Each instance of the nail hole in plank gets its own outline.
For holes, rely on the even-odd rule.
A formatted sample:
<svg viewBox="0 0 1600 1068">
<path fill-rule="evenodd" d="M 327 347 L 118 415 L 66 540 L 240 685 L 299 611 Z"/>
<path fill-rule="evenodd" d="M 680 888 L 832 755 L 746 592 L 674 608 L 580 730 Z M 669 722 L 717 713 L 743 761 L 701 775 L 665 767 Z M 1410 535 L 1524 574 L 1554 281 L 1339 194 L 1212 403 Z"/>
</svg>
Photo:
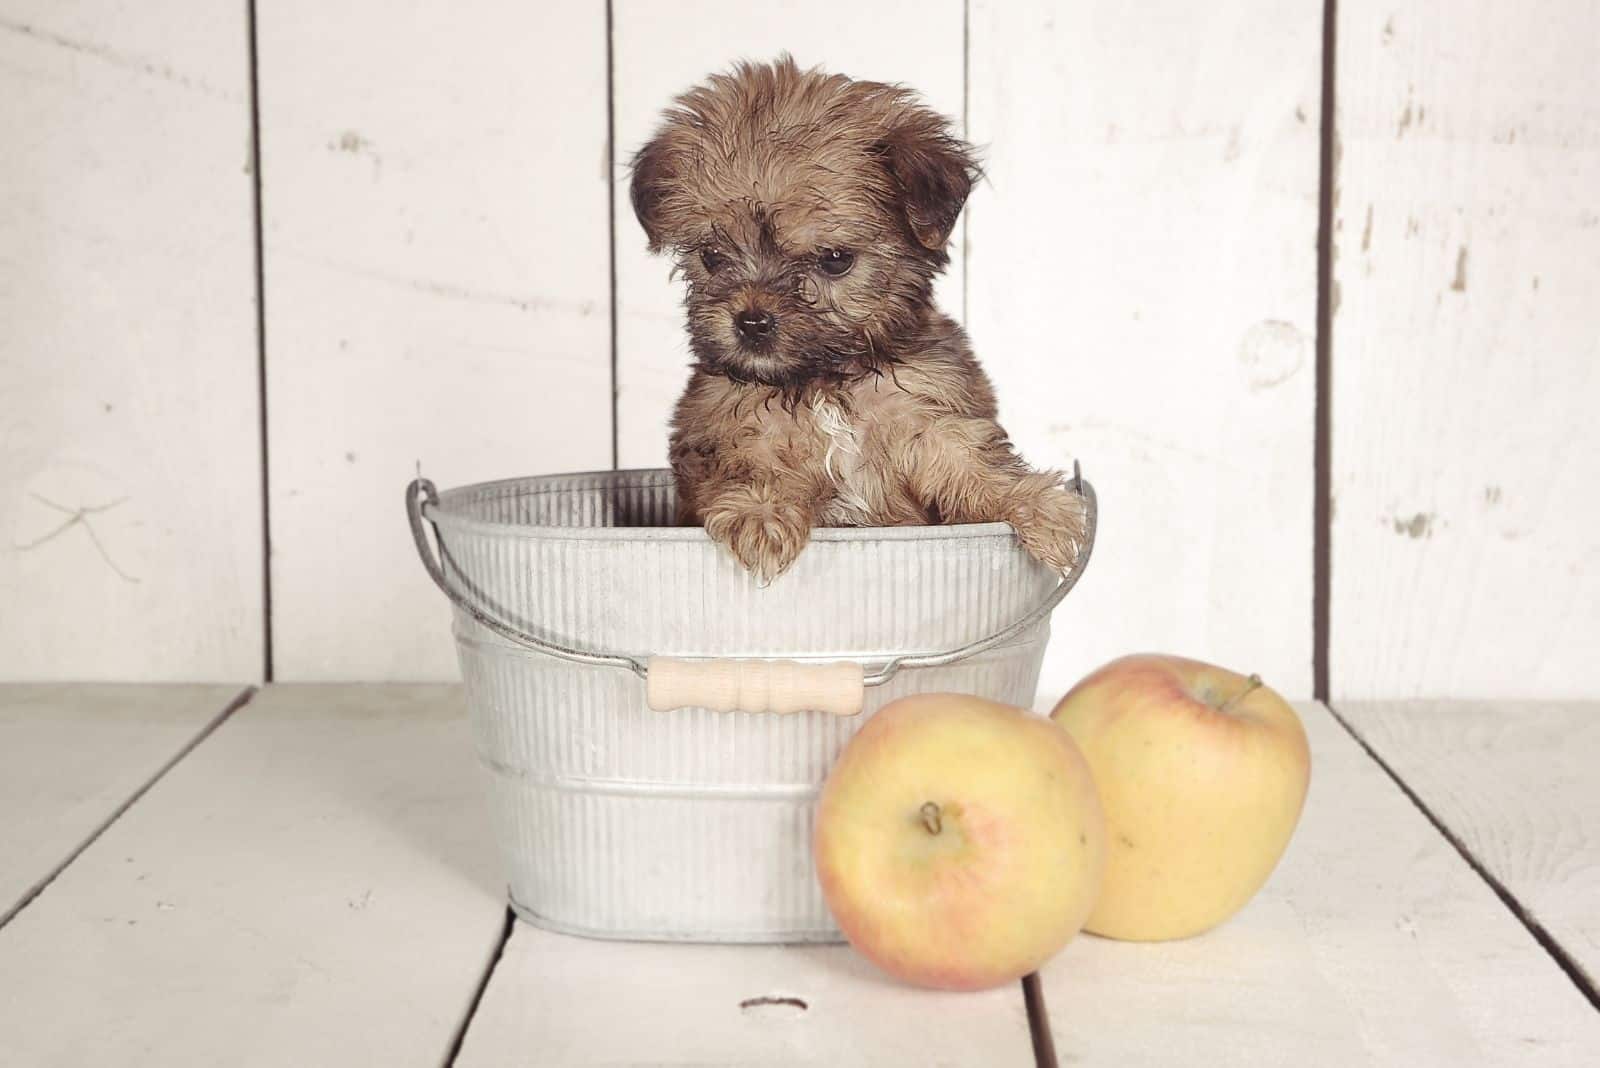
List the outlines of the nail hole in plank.
<svg viewBox="0 0 1600 1068">
<path fill-rule="evenodd" d="M 742 1014 L 773 1018 L 797 1018 L 805 1013 L 809 1007 L 806 1001 L 800 998 L 791 996 L 761 996 L 744 999 L 738 1004 Z"/>
</svg>

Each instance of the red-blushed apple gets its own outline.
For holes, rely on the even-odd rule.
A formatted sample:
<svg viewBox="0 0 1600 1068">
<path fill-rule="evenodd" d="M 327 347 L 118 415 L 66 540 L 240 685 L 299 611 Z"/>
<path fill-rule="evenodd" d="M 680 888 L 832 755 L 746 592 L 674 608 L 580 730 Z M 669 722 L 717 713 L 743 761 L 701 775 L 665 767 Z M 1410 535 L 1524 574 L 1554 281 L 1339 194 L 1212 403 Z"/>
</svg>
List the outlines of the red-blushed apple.
<svg viewBox="0 0 1600 1068">
<path fill-rule="evenodd" d="M 820 794 L 814 848 L 821 888 L 838 925 L 855 948 L 886 971 L 908 983 L 944 989 L 977 990 L 1016 980 L 1048 960 L 1080 930 L 1100 889 L 1106 849 L 1104 815 L 1087 765 L 1068 735 L 1048 720 L 1017 708 L 968 695 L 932 694 L 906 697 L 889 704 L 870 719 L 843 751 Z"/>
<path fill-rule="evenodd" d="M 1147 941 L 1183 938 L 1203 932 L 1232 916 L 1261 888 L 1281 857 L 1297 824 L 1309 783 L 1310 755 L 1306 734 L 1295 711 L 1260 679 L 1176 656 L 1145 654 L 1116 659 L 1079 682 L 1056 706 L 1051 717 L 1072 735 L 1093 771 L 1107 821 L 1109 851 L 1104 886 L 1085 929 L 1112 938 Z"/>
</svg>

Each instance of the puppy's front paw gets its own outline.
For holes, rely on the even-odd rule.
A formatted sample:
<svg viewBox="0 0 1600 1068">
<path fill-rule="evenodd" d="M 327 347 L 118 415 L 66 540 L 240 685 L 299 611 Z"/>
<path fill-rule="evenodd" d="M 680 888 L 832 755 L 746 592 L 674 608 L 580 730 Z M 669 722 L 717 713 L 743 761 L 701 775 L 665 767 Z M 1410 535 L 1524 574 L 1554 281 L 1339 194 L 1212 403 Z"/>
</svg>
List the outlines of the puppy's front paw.
<svg viewBox="0 0 1600 1068">
<path fill-rule="evenodd" d="M 1012 495 L 1006 518 L 1016 530 L 1023 547 L 1031 555 L 1058 572 L 1068 572 L 1084 549 L 1087 531 L 1086 500 L 1053 479 L 1049 481 L 1031 480 Z"/>
<path fill-rule="evenodd" d="M 792 504 L 762 499 L 752 492 L 741 492 L 720 498 L 706 513 L 704 526 L 712 538 L 728 547 L 735 557 L 764 587 L 788 569 L 808 542 L 811 526 L 809 518 L 802 508 Z"/>
</svg>

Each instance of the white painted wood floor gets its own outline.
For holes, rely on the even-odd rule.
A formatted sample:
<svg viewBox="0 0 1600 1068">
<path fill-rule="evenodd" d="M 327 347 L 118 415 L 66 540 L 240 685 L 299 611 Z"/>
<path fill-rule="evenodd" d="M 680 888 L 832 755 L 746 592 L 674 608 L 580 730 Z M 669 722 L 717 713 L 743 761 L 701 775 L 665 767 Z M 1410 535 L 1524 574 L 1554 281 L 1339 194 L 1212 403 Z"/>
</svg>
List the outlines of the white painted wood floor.
<svg viewBox="0 0 1600 1068">
<path fill-rule="evenodd" d="M 846 948 L 660 946 L 580 941 L 517 924 L 509 929 L 458 689 L 445 686 L 271 686 L 255 693 L 224 687 L 0 686 L 0 1063 L 8 1066 L 183 1065 L 1025 1065 L 1034 1061 L 1021 989 L 966 995 L 930 994 L 889 983 Z M 1059 1062 L 1119 1065 L 1600 1065 L 1600 1017 L 1592 995 L 1600 961 L 1600 705 L 1413 703 L 1341 704 L 1337 710 L 1375 757 L 1320 705 L 1302 705 L 1317 762 L 1305 817 L 1287 857 L 1261 895 L 1227 926 L 1194 941 L 1148 947 L 1079 937 L 1041 975 Z"/>
</svg>

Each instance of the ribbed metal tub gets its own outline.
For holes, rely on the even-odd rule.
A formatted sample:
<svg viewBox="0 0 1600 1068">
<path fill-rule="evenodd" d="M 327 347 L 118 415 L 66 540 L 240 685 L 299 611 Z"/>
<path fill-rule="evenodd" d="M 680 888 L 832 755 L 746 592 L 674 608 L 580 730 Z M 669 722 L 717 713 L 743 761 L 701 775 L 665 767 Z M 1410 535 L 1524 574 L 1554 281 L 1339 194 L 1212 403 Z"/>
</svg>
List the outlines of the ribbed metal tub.
<svg viewBox="0 0 1600 1068">
<path fill-rule="evenodd" d="M 454 629 L 478 755 L 491 777 L 490 797 L 514 909 L 526 920 L 558 931 L 607 938 L 733 942 L 828 941 L 839 937 L 816 883 L 810 852 L 814 798 L 842 745 L 879 706 L 907 693 L 956 690 L 1028 707 L 1032 702 L 1048 633 L 1048 609 L 1072 584 L 1026 556 L 1008 525 L 821 529 L 787 574 L 763 589 L 698 528 L 676 527 L 671 472 L 647 470 L 530 478 L 462 487 L 438 495 L 422 480 L 408 489 L 408 508 L 423 557 L 456 604 Z M 964 649 L 1022 623 L 996 645 L 939 666 L 905 667 L 879 685 L 869 673 L 862 713 L 713 711 L 702 707 L 652 711 L 641 678 L 644 656 L 856 661 L 872 670 L 906 654 Z M 443 568 L 429 556 L 422 519 L 432 522 Z M 529 647 L 553 642 L 561 656 Z"/>
</svg>

